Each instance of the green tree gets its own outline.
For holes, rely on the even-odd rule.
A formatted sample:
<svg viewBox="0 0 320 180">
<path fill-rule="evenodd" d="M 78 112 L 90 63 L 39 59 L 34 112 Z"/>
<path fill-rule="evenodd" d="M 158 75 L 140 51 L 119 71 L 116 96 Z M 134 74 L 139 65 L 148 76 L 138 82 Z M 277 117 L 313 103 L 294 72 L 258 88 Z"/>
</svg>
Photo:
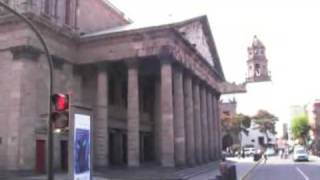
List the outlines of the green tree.
<svg viewBox="0 0 320 180">
<path fill-rule="evenodd" d="M 278 120 L 278 119 L 276 116 L 265 110 L 259 110 L 256 114 L 256 115 L 252 117 L 253 120 L 257 126 L 256 129 L 257 129 L 262 133 L 264 133 L 266 138 L 267 138 L 267 145 L 269 142 L 269 137 L 268 133 L 274 134 L 274 135 L 276 134 L 275 125 Z"/>
<path fill-rule="evenodd" d="M 303 114 L 292 118 L 291 123 L 291 131 L 294 139 L 297 139 L 302 141 L 302 144 L 306 144 L 308 138 L 310 127 L 307 116 Z"/>
<path fill-rule="evenodd" d="M 222 125 L 223 129 L 227 132 L 232 132 L 237 134 L 241 132 L 241 131 L 247 133 L 247 128 L 249 128 L 251 123 L 251 119 L 249 116 L 241 114 L 236 114 L 235 116 L 231 117 L 224 117 L 222 121 L 223 122 Z"/>
<path fill-rule="evenodd" d="M 251 119 L 249 116 L 242 114 L 236 114 L 235 116 L 231 117 L 227 116 L 223 118 L 222 122 L 222 127 L 226 133 L 235 135 L 235 136 L 239 138 L 241 145 L 242 139 L 242 132 L 247 135 L 248 135 L 249 131 L 247 129 L 250 127 L 251 123 Z"/>
</svg>

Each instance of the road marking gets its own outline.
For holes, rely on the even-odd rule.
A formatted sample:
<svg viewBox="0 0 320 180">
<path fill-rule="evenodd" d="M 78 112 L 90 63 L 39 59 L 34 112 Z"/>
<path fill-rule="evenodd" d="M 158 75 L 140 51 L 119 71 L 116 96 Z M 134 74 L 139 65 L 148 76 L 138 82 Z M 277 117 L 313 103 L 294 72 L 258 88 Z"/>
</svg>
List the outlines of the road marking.
<svg viewBox="0 0 320 180">
<path fill-rule="evenodd" d="M 262 157 L 260 160 L 256 162 L 252 168 L 250 168 L 248 172 L 240 179 L 242 180 L 246 180 L 246 179 L 253 170 L 262 162 Z"/>
<path fill-rule="evenodd" d="M 304 174 L 304 173 L 300 168 L 296 167 L 297 171 L 303 176 L 305 180 L 309 180 L 309 177 Z"/>
</svg>

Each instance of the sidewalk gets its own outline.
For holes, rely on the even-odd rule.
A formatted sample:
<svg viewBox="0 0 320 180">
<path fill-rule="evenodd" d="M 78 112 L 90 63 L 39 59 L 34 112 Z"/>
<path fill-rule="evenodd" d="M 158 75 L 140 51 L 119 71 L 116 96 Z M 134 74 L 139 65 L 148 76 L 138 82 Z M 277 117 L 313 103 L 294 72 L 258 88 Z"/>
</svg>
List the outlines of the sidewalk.
<svg viewBox="0 0 320 180">
<path fill-rule="evenodd" d="M 128 180 L 126 179 L 135 180 L 194 180 L 211 179 L 215 178 L 215 176 L 219 174 L 218 168 L 219 162 L 218 161 L 194 167 L 188 168 L 164 168 L 152 166 L 137 168 L 111 168 L 104 171 L 100 170 L 101 171 L 94 172 L 93 180 Z M 45 180 L 47 176 L 43 175 L 34 175 L 26 173 L 18 173 L 11 174 L 11 176 L 8 172 L 6 176 L 1 177 L 1 180 Z M 59 173 L 55 175 L 55 180 L 68 180 L 67 174 Z"/>
</svg>

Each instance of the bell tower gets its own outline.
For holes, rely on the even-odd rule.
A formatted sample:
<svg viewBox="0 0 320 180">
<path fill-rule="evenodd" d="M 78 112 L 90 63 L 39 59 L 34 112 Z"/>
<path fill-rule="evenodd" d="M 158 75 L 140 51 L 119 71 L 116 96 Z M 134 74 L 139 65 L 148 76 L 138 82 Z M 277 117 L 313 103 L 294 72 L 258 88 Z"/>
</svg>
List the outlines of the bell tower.
<svg viewBox="0 0 320 180">
<path fill-rule="evenodd" d="M 248 68 L 246 80 L 247 83 L 256 82 L 270 81 L 271 80 L 270 73 L 268 70 L 268 61 L 265 55 L 265 47 L 262 42 L 258 39 L 256 35 L 255 35 L 252 42 L 251 46 L 249 46 L 247 50 L 248 52 L 247 68 Z"/>
</svg>

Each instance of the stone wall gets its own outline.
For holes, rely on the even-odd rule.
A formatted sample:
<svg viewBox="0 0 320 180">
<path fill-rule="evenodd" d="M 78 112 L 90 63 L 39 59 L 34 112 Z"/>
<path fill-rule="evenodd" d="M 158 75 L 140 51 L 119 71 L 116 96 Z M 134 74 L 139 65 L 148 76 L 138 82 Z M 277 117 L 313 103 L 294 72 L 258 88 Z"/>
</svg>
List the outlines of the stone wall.
<svg viewBox="0 0 320 180">
<path fill-rule="evenodd" d="M 194 48 L 198 50 L 201 55 L 207 60 L 209 64 L 214 65 L 213 61 L 213 57 L 210 51 L 207 40 L 205 33 L 204 35 L 202 24 L 199 22 L 196 22 L 192 23 L 179 29 L 179 30 L 186 39 L 192 44 Z"/>
<path fill-rule="evenodd" d="M 18 105 L 20 93 L 19 95 L 20 88 L 18 87 L 20 76 L 18 72 L 14 72 L 14 70 L 17 70 L 22 67 L 20 62 L 15 62 L 11 61 L 12 57 L 10 51 L 2 51 L 0 54 L 0 82 L 1 86 L 0 87 L 1 100 L 0 107 L 0 124 L 1 122 L 0 131 L 0 136 L 1 140 L 0 149 L 0 167 L 7 167 L 12 165 L 6 162 L 11 158 L 8 155 L 8 142 L 10 137 L 17 137 L 17 132 L 14 136 L 12 126 L 8 124 L 8 120 L 12 119 L 12 114 L 7 112 L 13 111 L 17 111 L 18 107 L 17 105 L 15 106 L 11 103 L 16 102 Z M 17 142 L 10 142 L 12 148 L 17 146 Z M 17 153 L 14 150 L 13 153 Z"/>
<path fill-rule="evenodd" d="M 80 32 L 84 32 L 85 33 L 103 30 L 110 28 L 128 24 L 128 21 L 121 15 L 114 10 L 103 2 L 102 0 L 79 0 L 79 5 L 80 9 L 78 21 L 79 19 L 79 26 Z"/>
</svg>

